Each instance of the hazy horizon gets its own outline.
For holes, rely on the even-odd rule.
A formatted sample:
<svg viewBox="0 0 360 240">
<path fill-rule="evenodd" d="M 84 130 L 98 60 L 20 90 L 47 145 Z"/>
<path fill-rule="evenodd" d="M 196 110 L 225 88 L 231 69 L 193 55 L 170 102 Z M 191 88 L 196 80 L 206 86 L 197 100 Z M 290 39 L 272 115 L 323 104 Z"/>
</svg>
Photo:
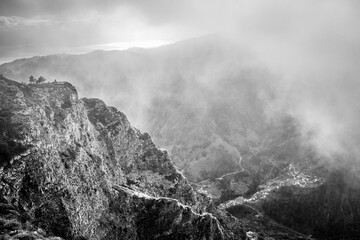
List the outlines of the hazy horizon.
<svg viewBox="0 0 360 240">
<path fill-rule="evenodd" d="M 156 41 L 147 41 L 145 42 L 137 41 L 135 42 L 119 42 L 100 44 L 84 46 L 73 47 L 67 48 L 53 48 L 40 50 L 33 52 L 32 51 L 26 52 L 16 52 L 15 54 L 3 57 L 0 57 L 0 64 L 11 62 L 18 59 L 29 58 L 36 56 L 42 56 L 62 54 L 86 54 L 94 51 L 101 50 L 105 51 L 118 50 L 125 50 L 133 48 L 155 48 L 160 46 L 167 45 L 174 42 Z"/>
<path fill-rule="evenodd" d="M 275 82 L 277 99 L 272 103 L 276 107 L 287 103 L 289 113 L 300 122 L 304 137 L 312 136 L 308 140 L 325 155 L 337 153 L 352 152 L 353 157 L 358 158 L 357 146 L 360 142 L 360 132 L 357 127 L 360 116 L 360 107 L 358 103 L 360 94 L 360 26 L 359 1 L 351 0 L 288 1 L 280 0 L 267 1 L 261 0 L 226 1 L 214 0 L 209 1 L 201 0 L 168 1 L 162 0 L 148 1 L 108 0 L 99 2 L 94 0 L 84 1 L 36 0 L 32 1 L 10 0 L 0 0 L 0 55 L 2 59 L 31 54 L 38 55 L 47 54 L 50 50 L 63 49 L 56 53 L 69 53 L 86 49 L 90 46 L 105 47 L 107 43 L 125 42 L 135 46 L 154 46 L 146 43 L 167 43 L 215 32 L 227 38 L 237 46 L 250 52 L 255 56 L 260 66 L 264 66 L 278 77 Z M 152 100 L 143 98 L 150 95 L 140 80 L 136 87 L 142 103 Z M 214 67 L 223 63 L 208 65 L 209 73 L 192 73 L 200 79 L 213 78 Z M 212 87 L 203 80 L 204 87 Z"/>
</svg>

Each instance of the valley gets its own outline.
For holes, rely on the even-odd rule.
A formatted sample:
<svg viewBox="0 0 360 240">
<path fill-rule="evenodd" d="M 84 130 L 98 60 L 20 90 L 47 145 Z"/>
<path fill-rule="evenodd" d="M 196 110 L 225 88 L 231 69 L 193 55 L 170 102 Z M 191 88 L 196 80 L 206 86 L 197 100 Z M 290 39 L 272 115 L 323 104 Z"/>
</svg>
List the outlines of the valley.
<svg viewBox="0 0 360 240">
<path fill-rule="evenodd" d="M 125 162 L 110 162 L 105 166 L 113 177 L 106 177 L 106 181 L 121 181 L 115 184 L 126 184 L 126 188 L 115 188 L 122 194 L 131 196 L 129 201 L 142 208 L 155 202 L 156 208 L 171 215 L 172 211 L 157 204 L 161 200 L 161 204 L 169 204 L 184 211 L 184 208 L 165 198 L 170 194 L 182 204 L 190 204 L 195 212 L 190 214 L 192 219 L 202 219 L 198 207 L 208 208 L 201 211 L 210 211 L 212 205 L 202 205 L 200 196 L 207 196 L 214 207 L 221 209 L 221 213 L 211 213 L 215 216 L 226 216 L 226 211 L 239 219 L 246 232 L 263 238 L 286 239 L 327 239 L 336 233 L 339 239 L 356 239 L 358 232 L 356 225 L 360 220 L 358 195 L 360 191 L 357 187 L 349 187 L 346 178 L 349 170 L 333 163 L 333 158 L 320 153 L 304 134 L 301 122 L 292 115 L 286 100 L 281 101 L 276 80 L 278 76 L 259 63 L 252 53 L 215 35 L 211 35 L 152 49 L 131 49 L 123 51 L 98 51 L 81 55 L 54 55 L 17 60 L 0 66 L 0 73 L 7 78 L 25 83 L 30 75 L 46 77 L 50 83 L 40 84 L 35 88 L 57 86 L 66 80 L 75 86 L 83 100 L 84 107 L 88 109 L 90 121 L 97 121 L 93 126 L 98 132 L 92 138 L 105 138 L 100 144 L 107 151 L 97 155 L 104 160 L 106 153 L 111 160 L 127 158 L 122 156 L 123 146 L 115 150 L 109 142 L 118 140 L 112 136 L 118 134 L 117 121 L 112 115 L 105 119 L 92 109 L 107 105 L 114 106 L 124 112 L 134 127 L 126 127 L 131 139 L 136 138 L 162 150 L 144 151 L 144 158 L 150 157 L 155 163 L 150 162 L 144 168 L 140 163 L 141 173 L 132 172 L 133 167 L 142 160 Z M 164 178 L 179 178 L 188 192 L 184 195 L 167 183 L 161 184 L 163 177 L 152 172 L 164 171 L 164 166 L 156 166 L 158 160 L 151 157 L 154 151 L 167 159 L 166 165 L 173 164 L 180 172 Z M 104 162 L 93 156 L 93 144 L 81 153 L 89 156 L 96 165 Z M 64 149 L 62 156 L 65 162 L 73 155 L 73 151 Z M 127 177 L 112 171 L 111 164 L 121 168 Z M 53 114 L 59 122 L 67 118 L 60 111 Z M 340 162 L 346 162 L 347 156 L 338 156 Z M 148 195 L 135 195 L 133 191 L 139 191 Z M 97 102 L 94 97 L 103 99 L 105 103 Z M 140 134 L 138 128 L 150 133 Z M 115 130 L 110 135 L 105 129 Z M 73 148 L 78 150 L 78 146 L 74 141 Z M 209 225 L 217 224 L 211 219 Z M 138 158 L 132 147 L 132 154 Z M 114 220 L 107 219 L 109 225 Z M 127 118 L 120 114 L 121 119 Z"/>
</svg>

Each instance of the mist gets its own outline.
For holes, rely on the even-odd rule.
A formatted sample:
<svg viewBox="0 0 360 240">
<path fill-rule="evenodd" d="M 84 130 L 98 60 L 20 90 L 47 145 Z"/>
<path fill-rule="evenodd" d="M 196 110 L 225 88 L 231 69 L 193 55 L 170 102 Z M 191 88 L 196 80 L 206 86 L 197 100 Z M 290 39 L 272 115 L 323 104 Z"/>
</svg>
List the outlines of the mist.
<svg viewBox="0 0 360 240">
<path fill-rule="evenodd" d="M 350 159 L 359 158 L 358 148 L 360 137 L 357 125 L 360 110 L 358 101 L 360 86 L 359 76 L 360 50 L 358 26 L 360 22 L 357 12 L 359 5 L 353 1 L 320 1 L 309 3 L 299 3 L 279 1 L 268 5 L 269 11 L 254 11 L 253 15 L 254 19 L 265 19 L 262 23 L 257 22 L 252 30 L 256 38 L 250 38 L 245 40 L 271 70 L 278 74 L 277 98 L 283 100 L 275 104 L 282 104 L 288 113 L 297 119 L 301 126 L 304 139 L 314 145 L 320 153 L 328 157 L 340 155 Z"/>
<path fill-rule="evenodd" d="M 360 13 L 360 0 L 65 0 L 0 0 L 0 108 L 0 199 L 1 239 L 170 239 L 358 239 L 360 235 Z"/>
<path fill-rule="evenodd" d="M 242 1 L 238 3 L 232 2 L 231 8 L 233 12 L 229 18 L 231 23 L 227 22 L 225 31 L 231 39 L 252 50 L 261 63 L 277 76 L 275 80 L 276 98 L 272 103 L 272 109 L 283 109 L 299 122 L 305 142 L 312 144 L 322 154 L 327 157 L 334 157 L 339 155 L 349 159 L 359 159 L 359 150 L 360 132 L 357 127 L 360 110 L 359 100 L 360 80 L 359 82 L 360 72 L 359 68 L 360 58 L 359 4 L 354 1 L 270 1 Z"/>
<path fill-rule="evenodd" d="M 264 103 L 266 116 L 270 120 L 280 112 L 285 112 L 297 120 L 304 143 L 314 146 L 320 154 L 329 158 L 359 159 L 360 130 L 357 125 L 360 116 L 360 72 L 359 68 L 360 60 L 360 3 L 351 0 L 287 1 L 283 0 L 265 1 L 173 1 L 125 1 L 109 1 L 102 7 L 94 1 L 81 1 L 74 5 L 68 1 L 54 1 L 60 11 L 40 0 L 34 5 L 27 3 L 21 11 L 14 7 L 20 1 L 5 1 L 2 6 L 1 35 L 5 37 L 0 42 L 2 51 L 11 54 L 10 47 L 24 52 L 28 51 L 24 39 L 35 49 L 76 46 L 100 45 L 118 41 L 154 41 L 171 42 L 214 33 L 222 39 L 210 49 L 201 49 L 202 44 L 189 47 L 187 52 L 172 46 L 150 50 L 137 49 L 128 51 L 122 59 L 113 59 L 94 54 L 89 68 L 78 67 L 80 72 L 96 67 L 100 70 L 94 75 L 76 78 L 66 74 L 56 73 L 45 68 L 33 73 L 72 82 L 79 87 L 80 96 L 96 96 L 124 111 L 136 127 L 147 130 L 149 126 L 148 112 L 153 103 L 170 95 L 183 99 L 186 107 L 202 117 L 210 103 L 222 98 L 219 92 L 223 82 L 231 76 L 238 76 L 248 69 L 256 73 L 258 96 Z M 108 73 L 107 68 L 121 64 L 121 68 Z M 90 84 L 97 79 L 108 79 L 100 85 Z M 241 89 L 234 81 L 228 88 Z M 193 49 L 203 51 L 198 59 Z M 184 61 L 190 61 L 194 65 L 190 67 Z M 166 84 L 158 79 L 168 79 Z M 73 34 L 81 29 L 81 34 Z M 14 43 L 11 39 L 19 39 Z M 101 61 L 100 67 L 96 61 Z"/>
<path fill-rule="evenodd" d="M 277 76 L 271 78 L 271 85 L 276 97 L 271 102 L 271 109 L 275 109 L 285 111 L 296 119 L 300 124 L 304 141 L 313 145 L 323 155 L 330 158 L 335 158 L 339 155 L 347 159 L 359 159 L 360 131 L 358 127 L 358 122 L 360 118 L 360 68 L 360 15 L 358 14 L 360 6 L 356 1 L 280 1 L 230 1 L 220 6 L 218 1 L 200 6 L 195 4 L 190 12 L 184 15 L 195 22 L 195 28 L 216 31 L 233 44 L 230 48 L 237 48 L 242 50 L 238 54 L 245 58 L 240 66 L 232 62 L 224 62 L 224 58 L 234 60 L 233 56 L 228 55 L 217 62 L 205 67 L 205 71 L 195 73 L 198 81 L 206 83 L 201 87 L 206 90 L 218 87 L 214 82 L 218 81 L 235 69 L 242 67 L 246 64 L 253 67 L 263 68 Z M 185 96 L 192 103 L 198 102 L 189 94 Z M 201 20 L 195 21 L 196 15 Z M 225 54 L 230 54 L 230 50 Z"/>
</svg>

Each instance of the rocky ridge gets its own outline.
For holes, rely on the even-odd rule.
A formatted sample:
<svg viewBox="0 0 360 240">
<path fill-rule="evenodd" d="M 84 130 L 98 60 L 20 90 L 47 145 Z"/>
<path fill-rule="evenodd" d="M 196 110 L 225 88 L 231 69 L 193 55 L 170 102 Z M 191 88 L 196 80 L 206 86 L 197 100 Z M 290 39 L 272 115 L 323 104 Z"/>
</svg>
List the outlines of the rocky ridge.
<svg viewBox="0 0 360 240">
<path fill-rule="evenodd" d="M 132 127 L 123 113 L 97 99 L 79 99 L 76 90 L 71 84 L 65 82 L 25 85 L 1 77 L 0 82 L 0 160 L 0 196 L 1 208 L 0 234 L 3 239 L 75 239 L 245 239 L 245 234 L 239 221 L 213 206 L 207 197 L 193 190 L 186 179 L 173 165 L 166 152 L 157 148 L 148 135 Z"/>
</svg>

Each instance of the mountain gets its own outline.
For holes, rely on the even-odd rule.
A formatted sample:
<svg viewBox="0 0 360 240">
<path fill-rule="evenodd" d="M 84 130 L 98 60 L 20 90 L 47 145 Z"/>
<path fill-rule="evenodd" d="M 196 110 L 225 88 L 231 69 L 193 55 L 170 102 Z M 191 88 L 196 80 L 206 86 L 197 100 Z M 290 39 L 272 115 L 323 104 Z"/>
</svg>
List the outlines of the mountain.
<svg viewBox="0 0 360 240">
<path fill-rule="evenodd" d="M 245 233 L 239 221 L 211 204 L 209 199 L 192 188 L 185 177 L 174 167 L 166 151 L 157 148 L 147 133 L 143 133 L 131 126 L 125 115 L 113 107 L 106 106 L 100 99 L 79 99 L 76 89 L 69 83 L 63 82 L 26 85 L 1 77 L 0 84 L 0 233 L 3 239 L 195 239 L 245 239 Z"/>
<path fill-rule="evenodd" d="M 267 139 L 272 124 L 266 116 L 267 105 L 272 93 L 269 89 L 273 77 L 268 71 L 251 63 L 253 58 L 248 51 L 215 35 L 182 42 L 154 49 L 131 49 L 124 51 L 98 51 L 83 55 L 56 55 L 17 60 L 0 66 L 0 71 L 3 75 L 21 82 L 27 81 L 30 75 L 45 76 L 48 80 L 59 79 L 68 81 L 75 85 L 83 97 L 98 97 L 121 109 L 127 114 L 134 125 L 149 132 L 157 145 L 167 149 L 175 164 L 191 181 L 200 181 L 243 169 L 240 161 L 249 157 L 256 148 L 263 146 L 263 139 Z"/>
<path fill-rule="evenodd" d="M 0 73 L 19 82 L 26 81 L 30 75 L 44 76 L 49 80 L 66 80 L 77 86 L 81 95 L 87 97 L 99 97 L 123 110 L 135 125 L 149 132 L 156 145 L 166 149 L 173 162 L 189 181 L 195 192 L 210 196 L 215 205 L 237 217 L 250 238 L 301 239 L 311 235 L 321 239 L 337 238 L 358 239 L 359 207 L 359 185 L 356 177 L 356 163 L 344 165 L 350 161 L 344 156 L 324 157 L 304 138 L 301 124 L 289 113 L 285 98 L 279 105 L 277 76 L 266 69 L 249 50 L 222 38 L 213 35 L 152 49 L 131 49 L 123 51 L 98 51 L 82 55 L 56 55 L 17 60 L 0 66 Z M 14 143 L 12 147 L 22 149 Z M 140 192 L 148 191 L 145 186 Z"/>
</svg>

